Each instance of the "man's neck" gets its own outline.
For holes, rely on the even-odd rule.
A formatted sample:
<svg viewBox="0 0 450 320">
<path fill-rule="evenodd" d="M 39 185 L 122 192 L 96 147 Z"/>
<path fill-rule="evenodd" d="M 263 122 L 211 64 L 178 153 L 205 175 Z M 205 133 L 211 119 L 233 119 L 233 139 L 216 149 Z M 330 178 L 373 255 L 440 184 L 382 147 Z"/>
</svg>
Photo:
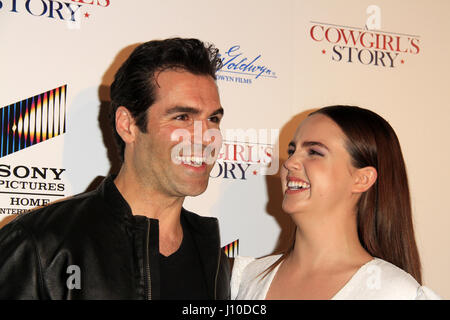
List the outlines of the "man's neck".
<svg viewBox="0 0 450 320">
<path fill-rule="evenodd" d="M 141 182 L 132 172 L 128 171 L 122 167 L 114 182 L 119 191 L 131 208 L 133 215 L 142 215 L 159 221 L 159 250 L 163 255 L 168 256 L 177 250 L 181 244 L 183 237 L 183 232 L 180 219 L 181 209 L 185 197 L 170 197 L 159 191 L 154 188 L 150 188 Z"/>
<path fill-rule="evenodd" d="M 150 218 L 159 220 L 160 226 L 162 226 L 168 230 L 174 230 L 180 223 L 180 215 L 184 197 L 176 197 L 167 195 L 160 191 L 150 187 L 141 182 L 131 171 L 128 171 L 122 167 L 114 182 L 119 191 L 131 208 L 133 215 L 142 215 Z"/>
</svg>

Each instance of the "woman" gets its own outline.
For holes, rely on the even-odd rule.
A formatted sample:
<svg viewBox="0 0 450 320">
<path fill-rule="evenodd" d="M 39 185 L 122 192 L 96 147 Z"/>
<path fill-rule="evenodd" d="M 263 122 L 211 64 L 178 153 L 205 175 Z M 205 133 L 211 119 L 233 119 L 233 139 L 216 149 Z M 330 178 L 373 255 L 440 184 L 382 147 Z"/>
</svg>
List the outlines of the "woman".
<svg viewBox="0 0 450 320">
<path fill-rule="evenodd" d="M 281 177 L 284 196 L 282 208 L 292 219 L 296 226 L 291 248 L 283 254 L 258 259 L 239 257 L 235 259 L 232 278 L 232 298 L 239 299 L 440 299 L 433 291 L 421 285 L 421 267 L 413 229 L 409 189 L 405 166 L 398 139 L 390 125 L 382 118 L 373 112 L 358 107 L 344 106 L 333 106 L 320 109 L 312 113 L 300 124 L 288 149 L 289 157 L 281 169 Z"/>
</svg>

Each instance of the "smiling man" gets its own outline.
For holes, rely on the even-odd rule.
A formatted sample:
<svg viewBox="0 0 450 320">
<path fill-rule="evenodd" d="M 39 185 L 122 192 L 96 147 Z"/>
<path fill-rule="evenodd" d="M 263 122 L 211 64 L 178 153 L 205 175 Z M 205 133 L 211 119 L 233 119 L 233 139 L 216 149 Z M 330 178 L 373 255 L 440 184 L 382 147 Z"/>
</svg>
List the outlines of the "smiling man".
<svg viewBox="0 0 450 320">
<path fill-rule="evenodd" d="M 207 161 L 206 151 L 212 142 L 219 146 L 221 138 L 219 126 L 223 113 L 214 76 L 220 64 L 218 50 L 195 39 L 174 38 L 160 41 L 151 41 L 138 46 L 117 72 L 111 88 L 111 118 L 123 163 L 118 174 L 107 177 L 96 191 L 78 195 L 68 200 L 40 209 L 16 219 L 0 231 L 0 298 L 21 299 L 228 299 L 230 273 L 227 259 L 220 247 L 218 223 L 216 218 L 199 216 L 184 209 L 182 205 L 186 196 L 197 196 L 205 191 L 214 161 Z M 184 147 L 174 154 L 173 149 L 180 145 L 179 132 L 183 132 Z M 212 150 L 213 157 L 219 153 Z"/>
</svg>

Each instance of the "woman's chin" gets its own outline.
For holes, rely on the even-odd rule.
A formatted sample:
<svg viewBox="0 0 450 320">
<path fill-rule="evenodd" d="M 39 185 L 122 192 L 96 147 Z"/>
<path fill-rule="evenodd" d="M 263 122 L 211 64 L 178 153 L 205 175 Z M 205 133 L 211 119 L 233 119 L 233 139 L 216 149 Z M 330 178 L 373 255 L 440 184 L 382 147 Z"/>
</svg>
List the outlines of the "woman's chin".
<svg viewBox="0 0 450 320">
<path fill-rule="evenodd" d="M 306 208 L 307 209 L 305 205 L 300 203 L 297 201 L 289 201 L 285 199 L 284 201 L 283 199 L 282 207 L 283 211 L 288 214 L 293 214 L 306 212 Z"/>
</svg>

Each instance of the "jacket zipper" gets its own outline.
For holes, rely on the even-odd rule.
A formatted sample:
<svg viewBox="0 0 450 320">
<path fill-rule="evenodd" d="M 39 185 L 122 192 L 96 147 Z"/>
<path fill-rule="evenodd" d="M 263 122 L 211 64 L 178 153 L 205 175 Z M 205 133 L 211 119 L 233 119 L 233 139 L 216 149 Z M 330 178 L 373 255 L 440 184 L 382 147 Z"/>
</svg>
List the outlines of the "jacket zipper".
<svg viewBox="0 0 450 320">
<path fill-rule="evenodd" d="M 150 270 L 149 251 L 149 246 L 150 236 L 149 238 L 150 232 L 150 221 L 147 220 L 147 228 L 146 247 L 146 262 L 147 284 L 147 300 L 151 300 L 152 299 L 151 294 L 151 277 Z"/>
</svg>

